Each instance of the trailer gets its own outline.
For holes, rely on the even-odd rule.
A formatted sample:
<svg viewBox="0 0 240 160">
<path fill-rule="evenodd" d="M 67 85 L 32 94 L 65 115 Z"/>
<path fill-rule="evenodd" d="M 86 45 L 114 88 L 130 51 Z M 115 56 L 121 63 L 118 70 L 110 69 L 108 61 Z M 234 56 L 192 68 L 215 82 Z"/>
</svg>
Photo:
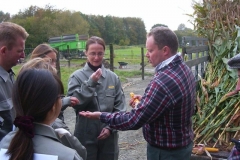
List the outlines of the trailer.
<svg viewBox="0 0 240 160">
<path fill-rule="evenodd" d="M 60 58 L 64 58 L 63 57 L 67 59 L 78 58 L 83 58 L 83 56 L 85 56 L 84 50 L 86 45 L 86 42 L 89 37 L 88 35 L 81 35 L 75 34 L 72 34 L 68 35 L 64 35 L 56 37 L 53 37 L 49 38 L 48 42 L 50 46 L 58 50 L 60 54 Z"/>
</svg>

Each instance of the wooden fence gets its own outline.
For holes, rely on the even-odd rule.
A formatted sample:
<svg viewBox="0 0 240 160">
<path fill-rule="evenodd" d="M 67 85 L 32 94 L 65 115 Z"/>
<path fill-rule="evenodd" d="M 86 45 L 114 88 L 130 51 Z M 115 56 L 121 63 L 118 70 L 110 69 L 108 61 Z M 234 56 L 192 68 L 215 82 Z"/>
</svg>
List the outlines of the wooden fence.
<svg viewBox="0 0 240 160">
<path fill-rule="evenodd" d="M 184 36 L 186 37 L 182 37 L 182 56 L 184 59 L 186 63 L 192 70 L 195 76 L 196 81 L 199 80 L 199 75 L 203 77 L 204 77 L 205 69 L 207 64 L 209 60 L 209 50 L 207 42 L 208 44 L 208 39 L 204 38 L 194 37 Z"/>
</svg>

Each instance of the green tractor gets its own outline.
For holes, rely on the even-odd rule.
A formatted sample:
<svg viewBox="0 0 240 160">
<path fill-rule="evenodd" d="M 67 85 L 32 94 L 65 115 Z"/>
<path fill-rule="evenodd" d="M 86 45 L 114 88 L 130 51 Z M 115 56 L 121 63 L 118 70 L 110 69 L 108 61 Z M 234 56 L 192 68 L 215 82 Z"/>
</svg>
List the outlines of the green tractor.
<svg viewBox="0 0 240 160">
<path fill-rule="evenodd" d="M 85 51 L 86 42 L 89 37 L 88 35 L 84 35 L 73 34 L 69 35 L 65 35 L 57 37 L 53 37 L 49 38 L 48 42 L 50 46 L 58 50 L 60 54 L 60 58 L 70 59 L 77 58 L 82 58 L 85 56 L 84 49 Z"/>
</svg>

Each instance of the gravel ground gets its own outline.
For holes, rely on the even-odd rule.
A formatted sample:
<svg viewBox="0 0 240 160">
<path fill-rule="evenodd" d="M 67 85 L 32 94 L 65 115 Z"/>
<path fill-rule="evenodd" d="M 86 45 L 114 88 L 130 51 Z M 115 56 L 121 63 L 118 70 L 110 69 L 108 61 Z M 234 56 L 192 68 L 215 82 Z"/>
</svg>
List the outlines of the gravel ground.
<svg viewBox="0 0 240 160">
<path fill-rule="evenodd" d="M 119 145 L 120 151 L 119 160 L 146 160 L 146 142 L 143 137 L 142 133 L 142 129 L 141 128 L 137 130 L 125 131 L 119 131 Z M 129 93 L 132 92 L 142 95 L 149 82 L 152 77 L 144 77 L 144 81 L 140 78 L 130 78 L 127 83 L 122 84 L 126 99 L 126 104 L 128 104 L 130 97 Z M 73 134 L 75 122 L 75 114 L 74 110 L 70 107 L 68 107 L 65 111 L 64 113 L 65 121 L 69 128 Z M 128 106 L 127 111 L 128 111 L 132 110 L 130 106 Z"/>
</svg>

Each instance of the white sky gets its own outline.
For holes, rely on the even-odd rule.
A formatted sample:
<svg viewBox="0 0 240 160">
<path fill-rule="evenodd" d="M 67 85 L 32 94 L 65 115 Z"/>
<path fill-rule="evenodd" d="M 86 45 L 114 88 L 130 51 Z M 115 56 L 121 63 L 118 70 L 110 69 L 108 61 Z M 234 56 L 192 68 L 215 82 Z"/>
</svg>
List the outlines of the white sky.
<svg viewBox="0 0 240 160">
<path fill-rule="evenodd" d="M 183 14 L 193 14 L 192 0 L 22 0 L 4 0 L 0 5 L 0 11 L 7 12 L 11 14 L 11 15 L 16 14 L 21 10 L 27 9 L 32 5 L 44 8 L 48 4 L 52 6 L 56 9 L 61 9 L 65 10 L 78 11 L 82 12 L 83 14 L 102 15 L 104 16 L 109 15 L 119 17 L 134 17 L 141 18 L 145 24 L 147 32 L 155 24 L 164 24 L 168 26 L 171 30 L 177 30 L 179 24 L 184 23 L 189 29 L 194 27 L 187 21 L 191 18 Z"/>
</svg>

